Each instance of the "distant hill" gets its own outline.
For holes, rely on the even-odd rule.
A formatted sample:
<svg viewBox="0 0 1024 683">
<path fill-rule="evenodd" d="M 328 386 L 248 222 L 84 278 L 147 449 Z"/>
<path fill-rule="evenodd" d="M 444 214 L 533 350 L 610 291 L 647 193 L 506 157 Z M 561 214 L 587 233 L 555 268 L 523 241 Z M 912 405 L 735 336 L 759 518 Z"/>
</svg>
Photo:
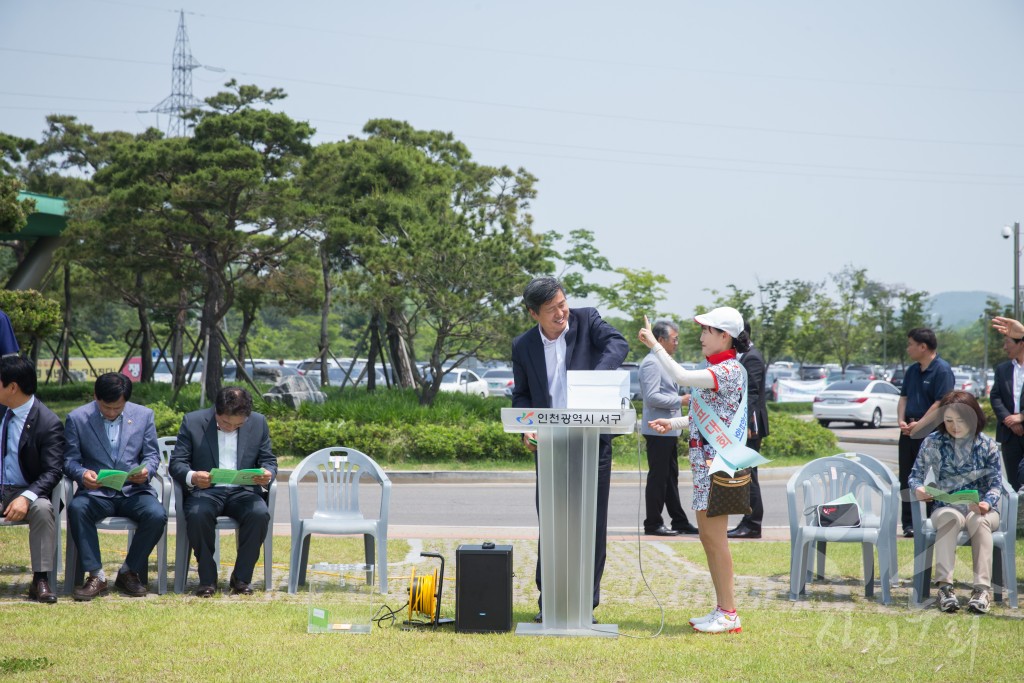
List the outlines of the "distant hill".
<svg viewBox="0 0 1024 683">
<path fill-rule="evenodd" d="M 977 324 L 979 317 L 983 312 L 988 298 L 993 297 L 1002 304 L 1012 306 L 1013 302 L 1010 298 L 989 292 L 973 291 L 941 292 L 929 298 L 933 320 L 940 320 L 944 327 L 955 328 L 971 324 Z"/>
</svg>

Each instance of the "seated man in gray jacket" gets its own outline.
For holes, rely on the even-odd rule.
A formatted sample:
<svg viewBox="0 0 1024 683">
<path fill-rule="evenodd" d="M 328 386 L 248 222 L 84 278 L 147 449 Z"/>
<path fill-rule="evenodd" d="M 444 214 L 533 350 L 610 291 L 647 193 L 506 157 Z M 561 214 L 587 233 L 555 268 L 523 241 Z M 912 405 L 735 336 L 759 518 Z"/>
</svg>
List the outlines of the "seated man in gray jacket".
<svg viewBox="0 0 1024 683">
<path fill-rule="evenodd" d="M 78 549 L 82 569 L 90 573 L 83 586 L 76 587 L 73 594 L 75 600 L 88 601 L 107 592 L 108 584 L 103 568 L 96 523 L 106 517 L 119 516 L 133 520 L 138 526 L 127 554 L 114 583 L 118 590 L 131 597 L 144 597 L 148 592 L 140 577 L 145 576 L 149 557 L 164 532 L 167 516 L 150 481 L 160 462 L 153 410 L 128 401 L 132 393 L 132 381 L 124 374 L 111 372 L 101 375 L 94 384 L 94 401 L 71 411 L 66 421 L 65 474 L 78 483 L 78 490 L 68 506 L 68 528 Z M 119 488 L 112 488 L 98 481 L 97 474 L 103 469 L 129 472 L 141 465 L 141 470 L 126 479 Z"/>
</svg>

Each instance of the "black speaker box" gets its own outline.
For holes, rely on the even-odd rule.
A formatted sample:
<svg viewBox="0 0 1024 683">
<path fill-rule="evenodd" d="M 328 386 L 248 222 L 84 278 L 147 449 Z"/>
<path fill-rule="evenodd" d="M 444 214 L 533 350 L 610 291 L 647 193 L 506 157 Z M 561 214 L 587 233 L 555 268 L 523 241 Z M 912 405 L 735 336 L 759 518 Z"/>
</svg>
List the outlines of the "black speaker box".
<svg viewBox="0 0 1024 683">
<path fill-rule="evenodd" d="M 506 632 L 512 629 L 512 589 L 513 561 L 512 546 L 488 544 L 488 548 L 481 545 L 461 545 L 456 549 L 456 632 Z"/>
</svg>

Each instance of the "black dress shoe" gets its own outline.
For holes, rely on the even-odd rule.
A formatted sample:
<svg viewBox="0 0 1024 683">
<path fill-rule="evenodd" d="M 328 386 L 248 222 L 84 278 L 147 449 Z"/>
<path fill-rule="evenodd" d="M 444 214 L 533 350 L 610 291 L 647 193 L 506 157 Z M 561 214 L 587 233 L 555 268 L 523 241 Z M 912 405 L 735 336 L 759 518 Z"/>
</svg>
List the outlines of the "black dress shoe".
<svg viewBox="0 0 1024 683">
<path fill-rule="evenodd" d="M 673 530 L 677 531 L 678 533 L 683 534 L 694 535 L 699 533 L 699 529 L 695 526 L 689 523 L 684 526 L 680 527 L 673 526 Z"/>
<path fill-rule="evenodd" d="M 536 623 L 542 623 L 543 619 L 543 614 L 542 612 L 538 612 L 534 617 L 533 621 Z"/>
<path fill-rule="evenodd" d="M 733 539 L 760 539 L 762 535 L 760 531 L 756 531 L 746 527 L 738 527 L 727 533 L 727 537 Z"/>
<path fill-rule="evenodd" d="M 645 530 L 645 535 L 664 536 L 668 537 L 680 535 L 678 531 L 668 528 L 663 525 L 653 530 Z"/>
<path fill-rule="evenodd" d="M 249 583 L 238 580 L 235 578 L 234 574 L 232 574 L 229 581 L 230 588 L 233 595 L 252 595 L 253 591 Z"/>
<path fill-rule="evenodd" d="M 73 594 L 73 598 L 77 601 L 90 601 L 97 597 L 105 595 L 108 591 L 108 586 L 107 581 L 101 580 L 96 576 L 90 575 L 82 586 L 74 589 Z"/>
<path fill-rule="evenodd" d="M 200 585 L 198 589 L 196 590 L 195 595 L 202 598 L 210 598 L 214 596 L 216 589 L 216 587 L 212 585 Z"/>
<path fill-rule="evenodd" d="M 142 584 L 140 578 L 136 572 L 129 570 L 129 571 L 118 574 L 114 586 L 124 594 L 130 597 L 145 597 L 148 592 L 146 586 Z"/>
<path fill-rule="evenodd" d="M 57 602 L 57 596 L 50 588 L 47 579 L 38 579 L 31 583 L 29 589 L 29 598 L 38 602 L 48 604 L 52 604 Z"/>
<path fill-rule="evenodd" d="M 914 534 L 914 531 L 912 527 L 904 527 L 903 530 L 903 536 L 906 538 L 913 538 Z"/>
</svg>

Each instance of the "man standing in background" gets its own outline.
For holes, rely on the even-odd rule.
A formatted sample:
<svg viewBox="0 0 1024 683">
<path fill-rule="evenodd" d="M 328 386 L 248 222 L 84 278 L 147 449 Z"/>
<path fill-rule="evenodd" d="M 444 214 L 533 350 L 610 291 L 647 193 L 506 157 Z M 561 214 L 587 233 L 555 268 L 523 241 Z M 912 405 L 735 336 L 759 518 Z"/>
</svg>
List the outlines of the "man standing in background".
<svg viewBox="0 0 1024 683">
<path fill-rule="evenodd" d="M 902 524 L 904 537 L 914 537 L 908 487 L 908 480 L 922 440 L 911 438 L 910 433 L 916 423 L 937 407 L 942 397 L 954 388 L 955 382 L 952 370 L 948 363 L 937 354 L 937 337 L 930 328 L 914 328 L 908 332 L 907 355 L 914 363 L 907 368 L 897 409 L 898 418 L 901 435 L 898 444 L 898 474 L 902 497 Z"/>
<path fill-rule="evenodd" d="M 995 368 L 993 385 L 990 396 L 990 401 L 997 420 L 997 440 L 1000 444 L 1008 482 L 1014 491 L 1020 490 L 1021 483 L 1019 472 L 1024 452 L 1024 416 L 1021 412 L 1021 398 L 1024 391 L 1024 337 L 1016 338 L 1008 334 L 1004 336 L 1003 347 L 1009 359 Z"/>
<path fill-rule="evenodd" d="M 649 421 L 659 418 L 681 417 L 681 399 L 678 386 L 663 369 L 652 351 L 642 361 L 639 368 L 639 380 L 643 402 L 643 411 L 640 426 L 646 442 L 648 470 L 645 492 L 646 508 L 644 531 L 647 535 L 674 536 L 680 533 L 695 534 L 699 531 L 690 523 L 680 502 L 678 486 L 678 441 L 681 430 L 671 430 L 662 435 L 649 426 Z M 679 340 L 678 325 L 666 320 L 659 320 L 654 325 L 651 331 L 670 357 L 676 353 Z M 671 528 L 665 528 L 662 516 L 662 509 L 667 509 L 671 522 Z"/>
<path fill-rule="evenodd" d="M 769 434 L 768 418 L 765 388 L 766 364 L 763 356 L 751 341 L 750 349 L 738 357 L 748 376 L 748 433 L 747 446 L 755 451 L 760 452 L 762 439 Z M 761 538 L 761 529 L 764 510 L 758 478 L 758 468 L 754 466 L 751 470 L 750 505 L 752 513 L 743 516 L 738 525 L 727 533 L 728 538 L 737 539 L 754 539 Z M 749 322 L 744 321 L 744 329 L 749 337 L 751 329 Z"/>
</svg>

